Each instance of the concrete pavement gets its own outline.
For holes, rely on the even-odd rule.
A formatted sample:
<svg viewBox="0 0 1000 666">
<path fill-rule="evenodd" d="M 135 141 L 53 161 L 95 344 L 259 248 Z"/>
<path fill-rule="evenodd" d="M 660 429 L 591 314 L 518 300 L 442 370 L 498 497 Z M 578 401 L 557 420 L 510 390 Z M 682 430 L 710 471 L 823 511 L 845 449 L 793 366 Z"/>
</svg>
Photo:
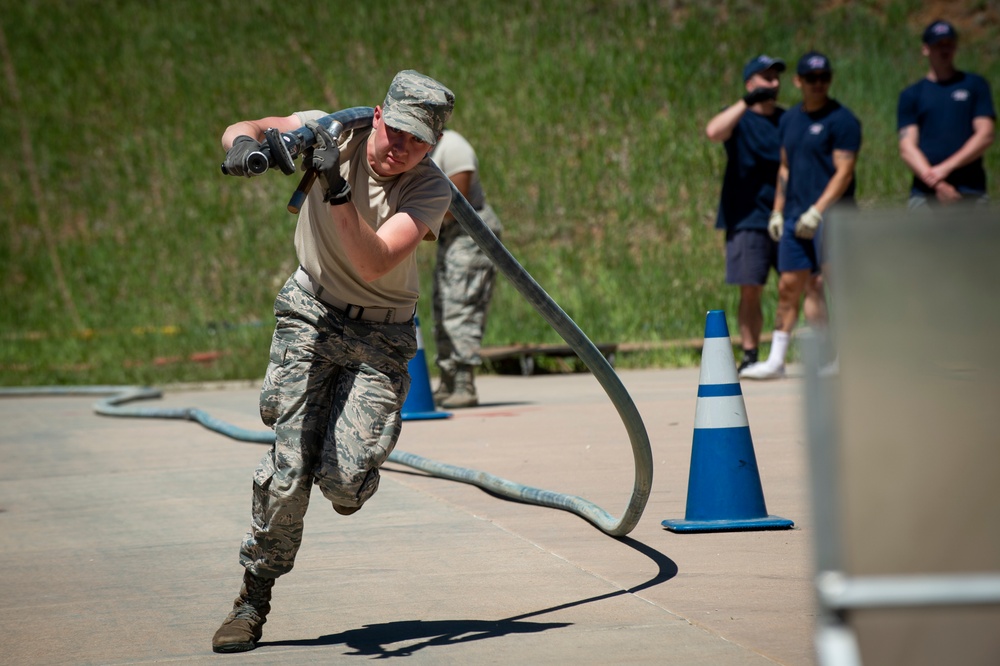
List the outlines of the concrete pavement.
<svg viewBox="0 0 1000 666">
<path fill-rule="evenodd" d="M 472 486 L 436 478 L 391 462 L 385 466 L 380 491 L 358 514 L 338 516 L 317 491 L 307 516 L 305 538 L 294 571 L 278 580 L 261 647 L 239 656 L 212 654 L 210 640 L 240 586 L 237 547 L 249 520 L 251 474 L 265 447 L 234 441 L 186 421 L 108 418 L 93 414 L 94 397 L 21 397 L 0 399 L 0 563 L 5 573 L 4 595 L 0 595 L 0 656 L 8 664 L 107 664 L 148 662 L 339 663 L 405 656 L 408 664 L 812 664 L 814 611 L 806 455 L 798 378 L 742 385 L 768 510 L 796 522 L 793 530 L 677 535 L 662 528 L 660 520 L 684 517 L 699 369 L 620 372 L 646 424 L 655 466 L 652 494 L 638 527 L 625 539 L 611 539 L 575 514 L 504 500 Z M 436 460 L 482 470 L 520 483 L 584 497 L 620 516 L 632 489 L 633 461 L 625 429 L 597 381 L 589 373 L 533 376 L 482 376 L 477 382 L 483 405 L 442 420 L 407 422 L 397 448 Z M 169 389 L 162 400 L 136 405 L 199 408 L 239 426 L 260 430 L 255 384 Z"/>
</svg>

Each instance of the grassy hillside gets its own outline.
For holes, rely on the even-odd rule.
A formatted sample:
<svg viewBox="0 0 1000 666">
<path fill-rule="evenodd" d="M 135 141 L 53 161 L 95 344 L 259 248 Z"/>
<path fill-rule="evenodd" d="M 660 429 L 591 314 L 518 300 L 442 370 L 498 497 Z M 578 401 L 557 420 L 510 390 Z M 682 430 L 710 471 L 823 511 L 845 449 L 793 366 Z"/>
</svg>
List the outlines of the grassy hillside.
<svg viewBox="0 0 1000 666">
<path fill-rule="evenodd" d="M 313 108 L 334 109 L 379 104 L 395 71 L 412 67 L 446 82 L 459 97 L 452 124 L 477 146 L 487 194 L 505 222 L 507 247 L 593 340 L 639 342 L 701 336 L 706 309 L 725 308 L 735 329 L 735 290 L 724 286 L 721 237 L 712 229 L 724 157 L 721 148 L 703 138 L 703 126 L 718 109 L 740 96 L 742 63 L 762 51 L 793 61 L 811 47 L 828 53 L 837 71 L 831 93 L 858 114 L 865 126 L 857 189 L 864 206 L 903 203 L 909 178 L 895 151 L 895 103 L 900 89 L 925 73 L 918 34 L 939 11 L 923 2 L 600 1 L 559 0 L 283 3 L 253 0 L 147 2 L 4 0 L 0 23 L 4 85 L 0 87 L 0 130 L 7 146 L 0 154 L 0 383 L 9 384 L 164 381 L 256 377 L 264 370 L 274 294 L 296 263 L 291 242 L 294 219 L 284 209 L 297 180 L 274 172 L 254 180 L 222 177 L 220 135 L 232 121 Z M 991 3 L 938 3 L 962 31 L 959 66 L 983 73 L 1000 91 L 1000 18 Z M 487 344 L 559 341 L 510 285 L 502 280 L 492 308 Z M 995 145 L 986 158 L 992 196 L 1000 199 L 1000 152 Z M 427 295 L 434 247 L 428 243 L 419 251 Z M 788 106 L 799 99 L 787 76 L 781 98 Z M 420 306 L 427 343 L 430 314 L 427 299 Z M 192 362 L 208 351 L 211 363 Z"/>
</svg>

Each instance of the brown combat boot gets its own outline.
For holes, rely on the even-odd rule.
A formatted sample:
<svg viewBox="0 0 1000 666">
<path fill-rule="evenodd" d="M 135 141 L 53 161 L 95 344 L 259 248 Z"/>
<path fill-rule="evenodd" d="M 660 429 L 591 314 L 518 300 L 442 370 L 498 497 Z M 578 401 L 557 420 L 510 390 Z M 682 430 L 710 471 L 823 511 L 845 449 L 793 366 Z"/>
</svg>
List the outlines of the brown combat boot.
<svg viewBox="0 0 1000 666">
<path fill-rule="evenodd" d="M 438 386 L 433 392 L 432 396 L 434 404 L 440 407 L 451 396 L 455 389 L 455 371 L 442 368 L 440 368 L 440 378 Z"/>
<path fill-rule="evenodd" d="M 243 585 L 231 611 L 215 634 L 212 641 L 213 651 L 219 653 L 241 652 L 253 650 L 262 635 L 262 627 L 270 610 L 271 592 L 276 579 L 267 579 L 256 576 L 249 571 L 245 571 Z"/>
<path fill-rule="evenodd" d="M 459 365 L 456 370 L 454 377 L 454 389 L 450 396 L 443 400 L 440 406 L 449 409 L 473 407 L 478 405 L 478 398 L 474 382 L 474 366 L 466 365 Z"/>
</svg>

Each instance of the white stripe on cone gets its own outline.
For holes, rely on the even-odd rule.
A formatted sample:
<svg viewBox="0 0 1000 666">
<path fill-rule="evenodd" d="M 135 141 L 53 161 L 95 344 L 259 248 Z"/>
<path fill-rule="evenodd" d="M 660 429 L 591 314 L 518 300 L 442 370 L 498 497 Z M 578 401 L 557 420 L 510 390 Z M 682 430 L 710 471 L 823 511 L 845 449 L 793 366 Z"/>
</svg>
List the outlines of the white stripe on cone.
<svg viewBox="0 0 1000 666">
<path fill-rule="evenodd" d="M 703 397 L 698 398 L 694 425 L 695 429 L 749 427 L 748 419 L 742 394 L 737 396 Z"/>
<path fill-rule="evenodd" d="M 705 385 L 738 383 L 738 376 L 730 340 L 728 337 L 705 338 L 702 355 L 700 384 Z"/>
<path fill-rule="evenodd" d="M 418 352 L 424 350 L 424 345 L 420 326 L 419 317 L 414 316 L 414 320 L 416 333 L 416 339 Z"/>
<path fill-rule="evenodd" d="M 694 428 L 729 428 L 749 426 L 744 400 L 741 392 L 730 340 L 728 337 L 712 337 L 705 339 L 703 350 L 699 384 L 704 386 L 735 385 L 736 395 L 709 397 L 699 397 L 697 401 Z"/>
</svg>

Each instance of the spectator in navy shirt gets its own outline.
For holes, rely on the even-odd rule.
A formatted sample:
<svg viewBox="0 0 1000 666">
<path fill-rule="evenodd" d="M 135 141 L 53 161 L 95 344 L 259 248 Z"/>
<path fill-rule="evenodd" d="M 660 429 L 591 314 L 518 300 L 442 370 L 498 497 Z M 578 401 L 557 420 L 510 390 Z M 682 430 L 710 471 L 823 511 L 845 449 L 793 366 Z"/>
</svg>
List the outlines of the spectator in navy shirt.
<svg viewBox="0 0 1000 666">
<path fill-rule="evenodd" d="M 949 22 L 937 20 L 924 30 L 922 52 L 929 62 L 929 70 L 925 78 L 903 90 L 899 97 L 897 116 L 900 156 L 914 174 L 909 207 L 916 208 L 929 204 L 948 204 L 964 200 L 971 200 L 984 203 L 988 201 L 986 176 L 981 157 L 993 142 L 996 116 L 988 82 L 979 75 L 955 69 L 954 62 L 958 41 L 957 31 Z"/>
<path fill-rule="evenodd" d="M 785 110 L 776 104 L 780 86 L 780 75 L 786 68 L 785 61 L 760 54 L 748 62 L 743 71 L 745 95 L 710 119 L 705 131 L 709 140 L 724 143 L 727 159 L 716 224 L 716 228 L 726 230 L 726 283 L 740 286 L 738 318 L 743 354 L 738 370 L 758 361 L 758 346 L 763 326 L 761 297 L 771 269 L 777 269 L 777 245 L 768 234 L 767 225 L 774 201 L 775 186 L 780 158 L 778 123 Z"/>
<path fill-rule="evenodd" d="M 773 379 L 785 376 L 785 360 L 792 332 L 797 322 L 803 297 L 805 318 L 812 326 L 825 327 L 827 315 L 821 272 L 822 264 L 822 224 L 825 213 L 834 205 L 854 205 L 856 159 L 861 146 L 861 123 L 851 111 L 829 96 L 833 72 L 829 59 L 821 53 L 809 52 L 798 61 L 794 83 L 802 92 L 802 101 L 785 113 L 780 122 L 781 157 L 774 206 L 768 227 L 774 238 L 778 239 L 779 298 L 775 327 L 768 359 L 746 367 L 738 376 L 750 379 Z"/>
</svg>

